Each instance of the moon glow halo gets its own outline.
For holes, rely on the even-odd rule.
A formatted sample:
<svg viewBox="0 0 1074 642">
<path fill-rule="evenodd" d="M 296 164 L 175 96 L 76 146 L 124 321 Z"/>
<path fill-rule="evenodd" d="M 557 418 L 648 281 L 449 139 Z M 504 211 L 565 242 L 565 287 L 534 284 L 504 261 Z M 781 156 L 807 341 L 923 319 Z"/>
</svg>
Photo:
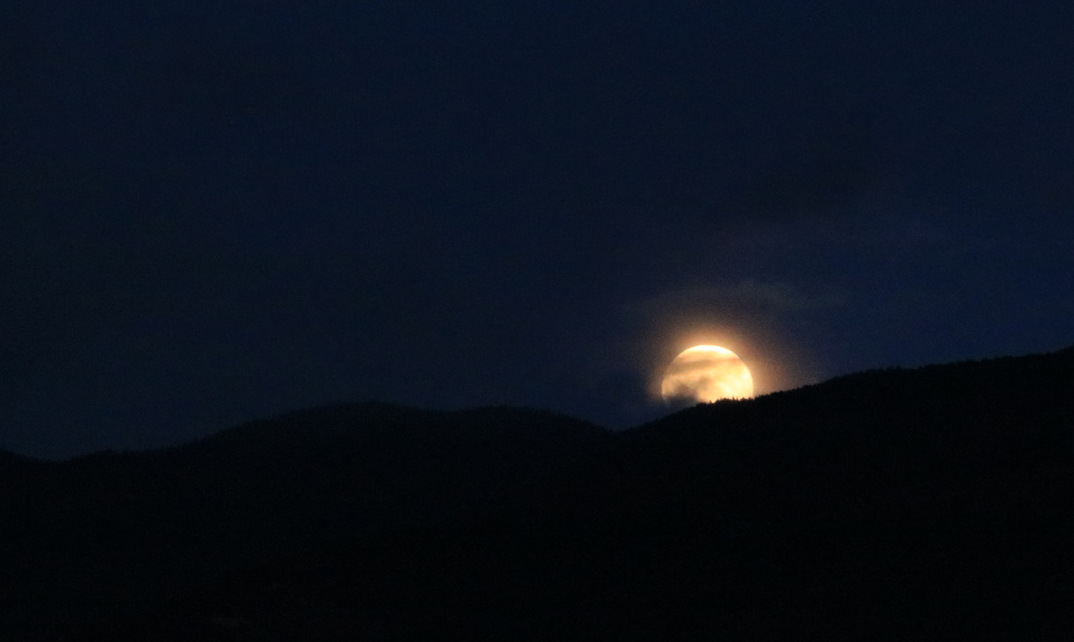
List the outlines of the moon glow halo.
<svg viewBox="0 0 1074 642">
<path fill-rule="evenodd" d="M 661 395 L 666 402 L 712 402 L 721 399 L 735 399 L 752 397 L 754 388 L 752 375 L 743 361 L 732 351 L 719 346 L 699 345 L 683 351 L 672 361 L 665 372 L 661 386 Z"/>
</svg>

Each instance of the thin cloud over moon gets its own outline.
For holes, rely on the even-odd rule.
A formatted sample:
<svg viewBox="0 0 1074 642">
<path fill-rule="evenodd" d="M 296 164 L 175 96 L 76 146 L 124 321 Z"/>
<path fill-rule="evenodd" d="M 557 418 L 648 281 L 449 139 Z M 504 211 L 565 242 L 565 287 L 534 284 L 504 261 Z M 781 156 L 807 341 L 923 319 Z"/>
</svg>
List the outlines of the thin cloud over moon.
<svg viewBox="0 0 1074 642">
<path fill-rule="evenodd" d="M 720 346 L 698 345 L 687 349 L 677 355 L 666 370 L 661 383 L 661 395 L 665 402 L 676 405 L 684 401 L 701 402 L 711 402 L 723 399 L 739 399 L 753 397 L 754 385 L 750 370 L 734 352 Z"/>
<path fill-rule="evenodd" d="M 834 288 L 820 287 L 809 289 L 786 282 L 746 279 L 733 283 L 681 288 L 661 293 L 639 301 L 626 308 L 628 316 L 637 320 L 643 329 L 637 339 L 637 368 L 649 373 L 651 394 L 660 395 L 665 367 L 677 353 L 694 345 L 710 344 L 726 346 L 748 363 L 753 374 L 755 393 L 761 394 L 816 382 L 824 373 L 823 361 L 814 354 L 824 346 L 812 345 L 801 337 L 802 331 L 818 316 L 847 305 L 848 296 Z"/>
</svg>

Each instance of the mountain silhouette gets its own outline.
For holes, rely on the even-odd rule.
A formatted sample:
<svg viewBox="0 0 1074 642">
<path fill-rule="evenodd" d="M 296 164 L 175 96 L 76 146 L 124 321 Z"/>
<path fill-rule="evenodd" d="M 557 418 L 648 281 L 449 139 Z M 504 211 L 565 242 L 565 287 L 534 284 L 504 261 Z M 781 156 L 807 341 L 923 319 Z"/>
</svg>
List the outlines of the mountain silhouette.
<svg viewBox="0 0 1074 642">
<path fill-rule="evenodd" d="M 698 405 L 624 433 L 611 433 L 563 416 L 507 408 L 440 414 L 373 404 L 314 410 L 242 426 L 179 448 L 143 453 L 103 454 L 56 464 L 2 457 L 4 560 L 14 560 L 4 604 L 12 632 L 79 639 L 133 637 L 164 640 L 469 638 L 666 639 L 1062 639 L 1073 629 L 1074 567 L 1074 348 L 1049 354 L 860 373 L 751 400 Z"/>
<path fill-rule="evenodd" d="M 0 632 L 60 635 L 65 620 L 89 618 L 118 604 L 132 609 L 173 590 L 261 559 L 397 529 L 418 521 L 435 521 L 471 511 L 504 494 L 553 475 L 570 462 L 602 446 L 610 438 L 606 431 L 584 422 L 537 410 L 492 408 L 446 413 L 368 403 L 315 409 L 246 424 L 186 445 L 156 451 L 125 453 L 104 452 L 59 463 L 33 461 L 5 453 L 0 459 L 0 521 L 7 590 L 0 597 L 5 615 Z"/>
</svg>

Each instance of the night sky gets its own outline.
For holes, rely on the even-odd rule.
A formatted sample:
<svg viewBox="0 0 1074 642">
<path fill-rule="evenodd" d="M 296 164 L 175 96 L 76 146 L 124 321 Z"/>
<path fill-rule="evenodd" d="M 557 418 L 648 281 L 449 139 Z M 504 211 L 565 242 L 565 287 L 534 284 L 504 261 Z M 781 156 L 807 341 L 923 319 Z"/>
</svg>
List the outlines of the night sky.
<svg viewBox="0 0 1074 642">
<path fill-rule="evenodd" d="M 1074 4 L 1068 2 L 857 1 L 643 2 L 314 2 L 194 0 L 132 3 L 35 0 L 7 3 L 0 36 L 0 448 L 46 457 L 177 444 L 251 419 L 329 402 L 377 400 L 437 409 L 507 404 L 541 407 L 623 429 L 666 412 L 653 398 L 654 378 L 678 351 L 698 342 L 734 349 L 752 369 L 761 394 L 860 370 L 1046 351 L 1074 344 Z"/>
</svg>

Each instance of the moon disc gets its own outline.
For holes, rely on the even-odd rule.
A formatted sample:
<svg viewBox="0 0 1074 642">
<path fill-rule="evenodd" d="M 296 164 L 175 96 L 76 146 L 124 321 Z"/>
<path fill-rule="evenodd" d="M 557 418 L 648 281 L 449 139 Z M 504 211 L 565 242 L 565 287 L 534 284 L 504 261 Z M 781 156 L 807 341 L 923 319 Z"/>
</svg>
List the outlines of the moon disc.
<svg viewBox="0 0 1074 642">
<path fill-rule="evenodd" d="M 661 393 L 665 401 L 681 400 L 685 401 L 708 402 L 729 398 L 747 398 L 753 396 L 753 380 L 749 369 L 733 351 L 718 346 L 700 345 L 681 352 L 669 365 L 662 380 Z"/>
</svg>

